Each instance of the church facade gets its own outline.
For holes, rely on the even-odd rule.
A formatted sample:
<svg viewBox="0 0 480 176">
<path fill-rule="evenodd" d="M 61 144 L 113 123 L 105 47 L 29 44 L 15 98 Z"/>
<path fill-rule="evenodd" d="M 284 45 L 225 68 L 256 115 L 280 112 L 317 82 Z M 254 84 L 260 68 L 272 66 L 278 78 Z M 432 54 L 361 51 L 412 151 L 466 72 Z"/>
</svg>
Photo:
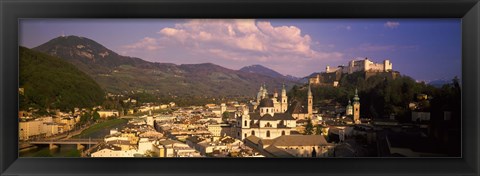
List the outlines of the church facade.
<svg viewBox="0 0 480 176">
<path fill-rule="evenodd" d="M 287 111 L 288 105 L 288 98 L 286 94 L 286 92 L 285 85 L 282 86 L 281 94 L 279 97 L 277 90 L 275 89 L 273 94 L 268 94 L 268 91 L 265 84 L 261 86 L 259 91 L 257 94 L 256 105 L 258 106 L 254 106 L 254 109 L 257 109 L 259 104 L 261 100 L 266 98 L 272 100 L 273 102 L 274 112 L 278 113 L 282 113 Z"/>
<path fill-rule="evenodd" d="M 267 87 L 263 85 L 257 95 L 256 105 L 251 113 L 246 107 L 243 111 L 237 111 L 235 115 L 236 119 L 236 123 L 234 126 L 236 132 L 233 134 L 235 138 L 242 140 L 252 135 L 264 139 L 273 139 L 285 135 L 290 135 L 291 131 L 295 130 L 296 122 L 291 114 L 287 113 L 288 103 L 288 99 L 286 94 L 285 85 L 282 89 L 280 97 L 276 91 L 272 94 L 268 94 Z"/>
</svg>

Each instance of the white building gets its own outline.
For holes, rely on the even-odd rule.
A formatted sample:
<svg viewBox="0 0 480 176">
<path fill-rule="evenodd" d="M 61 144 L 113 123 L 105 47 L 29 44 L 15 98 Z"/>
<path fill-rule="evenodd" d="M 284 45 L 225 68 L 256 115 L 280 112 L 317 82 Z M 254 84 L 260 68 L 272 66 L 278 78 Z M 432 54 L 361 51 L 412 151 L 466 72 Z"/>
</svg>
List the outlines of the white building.
<svg viewBox="0 0 480 176">
<path fill-rule="evenodd" d="M 101 118 L 115 117 L 119 117 L 119 112 L 116 110 L 101 110 L 96 112 L 100 115 Z"/>
<path fill-rule="evenodd" d="M 327 73 L 331 73 L 339 71 L 350 74 L 354 72 L 360 71 L 371 72 L 387 72 L 392 71 L 393 66 L 389 59 L 383 61 L 383 63 L 375 63 L 371 61 L 367 58 L 366 58 L 362 60 L 351 60 L 348 65 L 349 66 L 340 66 L 336 68 L 330 68 L 330 66 L 326 66 L 326 68 L 325 72 Z"/>
<path fill-rule="evenodd" d="M 212 133 L 213 136 L 221 136 L 230 135 L 230 130 L 231 126 L 228 124 L 223 124 L 219 123 L 221 124 L 208 124 L 207 129 L 208 127 L 208 131 Z"/>
<path fill-rule="evenodd" d="M 43 117 L 41 118 L 34 119 L 32 120 L 19 122 L 19 139 L 22 140 L 28 140 L 32 138 L 37 138 L 46 137 L 60 133 L 59 128 L 59 124 L 55 123 L 54 122 L 52 117 Z"/>
<path fill-rule="evenodd" d="M 158 141 L 157 144 L 161 146 L 163 146 L 164 153 L 163 156 L 166 157 L 199 157 L 201 156 L 200 153 L 186 144 L 178 141 L 170 140 L 164 140 L 162 141 Z"/>
<path fill-rule="evenodd" d="M 261 100 L 267 98 L 271 100 L 272 100 L 275 114 L 276 113 L 283 113 L 287 111 L 288 105 L 288 98 L 286 94 L 285 84 L 282 87 L 281 95 L 279 96 L 276 90 L 277 89 L 275 89 L 273 94 L 268 94 L 268 93 L 266 85 L 261 86 L 259 92 L 257 93 L 257 97 L 256 102 L 254 107 L 253 105 L 253 109 L 257 109 L 258 108 L 257 105 L 259 105 Z"/>
<path fill-rule="evenodd" d="M 267 98 L 263 98 L 260 102 L 258 108 L 258 112 L 251 113 L 250 114 L 246 108 L 242 112 L 238 111 L 236 113 L 236 118 L 237 124 L 235 124 L 236 134 L 232 134 L 232 137 L 237 138 L 242 140 L 246 138 L 251 135 L 256 136 L 263 139 L 272 139 L 284 135 L 290 135 L 291 131 L 296 127 L 296 122 L 292 115 L 288 113 L 277 113 L 274 106 L 274 100 Z"/>
<path fill-rule="evenodd" d="M 91 157 L 134 157 L 135 154 L 140 154 L 136 151 L 138 150 L 115 150 L 107 148 L 105 148 L 91 154 Z"/>
</svg>

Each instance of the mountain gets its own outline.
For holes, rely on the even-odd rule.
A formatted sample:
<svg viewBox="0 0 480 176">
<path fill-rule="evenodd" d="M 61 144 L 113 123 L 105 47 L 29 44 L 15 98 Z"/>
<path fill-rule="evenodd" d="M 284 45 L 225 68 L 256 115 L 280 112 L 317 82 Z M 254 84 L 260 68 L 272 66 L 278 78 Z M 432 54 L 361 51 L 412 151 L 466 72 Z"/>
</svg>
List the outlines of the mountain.
<svg viewBox="0 0 480 176">
<path fill-rule="evenodd" d="M 120 93 L 140 91 L 152 92 L 156 94 L 177 96 L 182 95 L 217 97 L 220 96 L 254 96 L 261 84 L 265 83 L 271 87 L 275 87 L 280 88 L 284 82 L 288 87 L 296 83 L 283 77 L 272 77 L 261 74 L 228 69 L 211 63 L 195 64 L 183 64 L 179 65 L 168 63 L 158 63 L 150 62 L 137 58 L 120 55 L 92 40 L 87 38 L 75 36 L 67 36 L 53 39 L 33 49 L 39 51 L 62 58 L 71 63 L 81 70 L 88 74 L 93 78 L 106 90 L 113 93 Z"/>
<path fill-rule="evenodd" d="M 66 59 L 81 69 L 90 73 L 109 73 L 112 68 L 118 67 L 124 65 L 129 65 L 139 67 L 151 67 L 152 64 L 141 59 L 137 58 L 122 56 L 114 52 L 100 44 L 90 39 L 76 36 L 62 36 L 53 39 L 32 49 L 39 51 L 55 56 Z"/>
<path fill-rule="evenodd" d="M 282 78 L 285 76 L 273 70 L 261 65 L 252 65 L 250 66 L 246 66 L 240 69 L 240 71 L 252 73 L 255 73 L 263 75 L 272 77 L 273 78 Z"/>
<path fill-rule="evenodd" d="M 239 71 L 251 73 L 254 73 L 267 76 L 274 78 L 277 78 L 287 80 L 294 82 L 297 82 L 301 79 L 294 76 L 288 75 L 285 76 L 271 69 L 261 65 L 256 64 L 258 65 L 253 65 L 242 67 Z"/>
<path fill-rule="evenodd" d="M 73 65 L 60 58 L 55 57 L 25 48 L 20 46 L 19 51 L 20 60 L 19 63 L 19 87 L 22 88 L 24 93 L 20 95 L 20 109 L 23 110 L 30 107 L 37 108 L 58 108 L 64 110 L 71 110 L 76 107 L 85 108 L 89 108 L 102 103 L 104 98 L 104 93 L 100 86 L 89 76 L 78 69 Z"/>
</svg>

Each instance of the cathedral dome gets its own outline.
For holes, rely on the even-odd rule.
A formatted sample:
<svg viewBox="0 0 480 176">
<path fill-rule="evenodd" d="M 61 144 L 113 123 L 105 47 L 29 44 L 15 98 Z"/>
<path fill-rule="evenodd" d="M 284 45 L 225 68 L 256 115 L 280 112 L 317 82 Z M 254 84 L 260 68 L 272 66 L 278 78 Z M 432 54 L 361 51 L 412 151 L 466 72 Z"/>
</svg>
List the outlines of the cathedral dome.
<svg viewBox="0 0 480 176">
<path fill-rule="evenodd" d="M 274 107 L 274 105 L 273 100 L 266 98 L 265 98 L 261 100 L 260 103 L 259 107 Z"/>
</svg>

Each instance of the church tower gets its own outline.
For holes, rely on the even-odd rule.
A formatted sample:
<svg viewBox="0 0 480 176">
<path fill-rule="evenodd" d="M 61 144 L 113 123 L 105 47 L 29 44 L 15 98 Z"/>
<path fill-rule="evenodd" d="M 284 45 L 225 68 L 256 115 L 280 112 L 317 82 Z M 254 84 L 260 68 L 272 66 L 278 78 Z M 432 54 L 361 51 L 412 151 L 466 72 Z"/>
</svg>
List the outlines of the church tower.
<svg viewBox="0 0 480 176">
<path fill-rule="evenodd" d="M 353 99 L 353 118 L 354 122 L 358 124 L 359 122 L 360 124 L 360 104 L 358 95 L 358 91 L 359 90 L 355 89 L 355 95 Z"/>
<path fill-rule="evenodd" d="M 346 108 L 346 115 L 348 116 L 349 115 L 353 115 L 353 107 L 350 100 L 349 99 L 348 104 Z"/>
<path fill-rule="evenodd" d="M 285 84 L 282 85 L 281 98 L 281 110 L 282 112 L 286 112 L 288 107 L 288 98 L 286 94 Z"/>
<path fill-rule="evenodd" d="M 278 93 L 276 87 L 274 90 L 273 98 L 278 99 Z"/>
<path fill-rule="evenodd" d="M 262 100 L 264 98 L 268 98 L 268 93 L 267 88 L 265 83 L 264 83 L 263 87 L 263 91 Z"/>
<path fill-rule="evenodd" d="M 262 99 L 263 91 L 263 85 L 261 85 L 260 88 L 259 92 L 257 94 L 257 101 L 256 99 L 257 106 L 259 104 L 261 99 Z"/>
<path fill-rule="evenodd" d="M 310 117 L 313 113 L 313 96 L 312 94 L 310 85 L 309 84 L 308 91 L 308 114 Z"/>
</svg>

